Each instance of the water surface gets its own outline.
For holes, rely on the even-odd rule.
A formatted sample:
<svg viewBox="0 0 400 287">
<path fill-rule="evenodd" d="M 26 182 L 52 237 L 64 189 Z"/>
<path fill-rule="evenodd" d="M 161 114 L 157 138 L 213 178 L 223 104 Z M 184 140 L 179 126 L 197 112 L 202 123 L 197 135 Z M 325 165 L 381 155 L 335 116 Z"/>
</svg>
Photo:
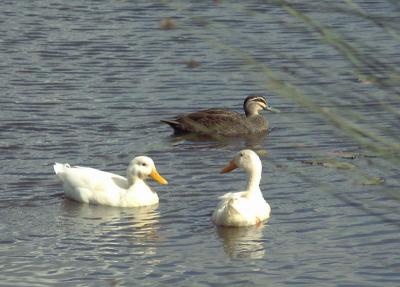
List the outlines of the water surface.
<svg viewBox="0 0 400 287">
<path fill-rule="evenodd" d="M 157 1 L 146 3 L 123 1 L 3 1 L 0 20 L 1 161 L 0 206 L 0 269 L 3 286 L 393 286 L 400 282 L 399 208 L 399 26 L 399 4 L 395 1 L 345 1 L 331 4 L 319 1 L 252 1 L 247 4 L 224 1 Z M 160 194 L 159 206 L 140 209 L 123 209 L 80 204 L 64 199 L 62 187 L 53 174 L 52 165 L 55 161 L 90 166 L 124 175 L 129 159 L 142 154 L 152 156 L 160 173 L 171 183 L 165 186 L 148 182 Z M 257 140 L 216 141 L 195 141 L 173 138 L 169 128 L 158 121 L 202 108 L 225 107 L 240 111 L 245 96 L 262 92 L 281 113 L 266 113 L 273 130 L 268 136 Z M 264 168 L 261 188 L 272 209 L 272 217 L 265 226 L 234 229 L 214 227 L 209 219 L 219 196 L 228 191 L 241 191 L 246 179 L 242 172 L 220 175 L 219 171 L 240 148 L 253 148 L 261 154 Z M 175 29 L 163 30 L 159 21 L 170 16 L 176 23 Z M 190 60 L 198 61 L 199 66 L 187 66 Z"/>
</svg>

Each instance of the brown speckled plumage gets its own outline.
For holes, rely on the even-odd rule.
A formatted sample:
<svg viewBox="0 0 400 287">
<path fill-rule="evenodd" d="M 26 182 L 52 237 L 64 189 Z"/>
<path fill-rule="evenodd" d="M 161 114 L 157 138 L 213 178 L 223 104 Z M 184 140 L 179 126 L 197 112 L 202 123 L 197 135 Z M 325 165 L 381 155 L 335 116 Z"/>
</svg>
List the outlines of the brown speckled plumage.
<svg viewBox="0 0 400 287">
<path fill-rule="evenodd" d="M 261 115 L 257 113 L 263 109 L 271 109 L 264 97 L 260 96 L 250 96 L 245 99 L 244 104 L 245 116 L 237 112 L 224 109 L 209 109 L 178 116 L 174 119 L 170 120 L 161 120 L 173 128 L 175 134 L 197 133 L 198 134 L 216 136 L 241 136 L 260 134 L 265 134 L 269 129 L 268 121 Z"/>
</svg>

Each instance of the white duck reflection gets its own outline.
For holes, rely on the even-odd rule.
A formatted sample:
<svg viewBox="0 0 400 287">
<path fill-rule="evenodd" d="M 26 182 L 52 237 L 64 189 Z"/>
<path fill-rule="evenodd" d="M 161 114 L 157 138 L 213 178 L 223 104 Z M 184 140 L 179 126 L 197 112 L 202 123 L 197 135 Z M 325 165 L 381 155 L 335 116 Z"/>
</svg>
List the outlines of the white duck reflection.
<svg viewBox="0 0 400 287">
<path fill-rule="evenodd" d="M 95 237 L 97 232 L 101 232 L 102 236 L 106 236 L 111 239 L 126 239 L 133 243 L 145 242 L 147 240 L 158 240 L 158 234 L 157 234 L 159 219 L 158 204 L 134 208 L 123 208 L 98 205 L 81 204 L 65 199 L 62 207 L 65 217 L 74 218 L 74 226 L 85 229 L 92 228 L 91 232 Z"/>
<path fill-rule="evenodd" d="M 159 233 L 159 213 L 157 210 L 158 205 L 149 206 L 137 208 L 123 208 L 95 205 L 77 203 L 66 199 L 62 204 L 59 220 L 59 227 L 60 241 L 58 244 L 61 248 L 67 250 L 69 256 L 75 256 L 75 261 L 80 262 L 83 258 L 86 260 L 94 260 L 104 262 L 105 266 L 115 264 L 117 259 L 119 265 L 128 267 L 132 264 L 132 260 L 138 260 L 141 262 L 140 266 L 136 266 L 136 271 L 145 277 L 154 272 L 154 267 L 161 263 L 157 255 L 158 251 L 157 242 L 161 240 Z M 83 261 L 83 264 L 88 261 Z"/>
<path fill-rule="evenodd" d="M 224 250 L 226 254 L 232 258 L 245 258 L 260 259 L 265 256 L 265 248 L 263 240 L 262 242 L 264 225 L 258 225 L 260 226 L 236 227 L 226 227 L 220 226 L 216 227 L 217 234 L 223 241 Z"/>
</svg>

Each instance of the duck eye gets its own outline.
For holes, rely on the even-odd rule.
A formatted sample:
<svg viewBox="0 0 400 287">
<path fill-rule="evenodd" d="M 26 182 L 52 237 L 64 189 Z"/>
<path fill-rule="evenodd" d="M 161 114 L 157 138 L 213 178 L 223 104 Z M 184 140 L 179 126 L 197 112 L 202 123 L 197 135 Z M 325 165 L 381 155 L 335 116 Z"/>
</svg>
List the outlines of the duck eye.
<svg viewBox="0 0 400 287">
<path fill-rule="evenodd" d="M 241 158 L 243 155 L 243 153 L 240 153 Z"/>
<path fill-rule="evenodd" d="M 146 163 L 142 163 L 143 166 L 147 166 L 147 164 Z"/>
</svg>

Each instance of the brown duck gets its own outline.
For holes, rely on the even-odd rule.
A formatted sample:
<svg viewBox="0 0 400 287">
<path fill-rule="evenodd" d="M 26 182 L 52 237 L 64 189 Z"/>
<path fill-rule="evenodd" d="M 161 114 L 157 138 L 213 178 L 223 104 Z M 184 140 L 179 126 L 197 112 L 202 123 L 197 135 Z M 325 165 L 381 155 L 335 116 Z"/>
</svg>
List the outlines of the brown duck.
<svg viewBox="0 0 400 287">
<path fill-rule="evenodd" d="M 173 128 L 176 135 L 191 133 L 213 136 L 223 136 L 227 137 L 232 136 L 249 136 L 259 134 L 263 134 L 267 132 L 269 127 L 268 121 L 258 113 L 263 110 L 273 110 L 264 96 L 248 96 L 245 100 L 243 106 L 246 115 L 242 115 L 234 111 L 223 109 L 208 109 L 195 112 L 178 116 L 174 119 L 170 120 L 162 120 L 161 122 L 168 124 Z"/>
</svg>

